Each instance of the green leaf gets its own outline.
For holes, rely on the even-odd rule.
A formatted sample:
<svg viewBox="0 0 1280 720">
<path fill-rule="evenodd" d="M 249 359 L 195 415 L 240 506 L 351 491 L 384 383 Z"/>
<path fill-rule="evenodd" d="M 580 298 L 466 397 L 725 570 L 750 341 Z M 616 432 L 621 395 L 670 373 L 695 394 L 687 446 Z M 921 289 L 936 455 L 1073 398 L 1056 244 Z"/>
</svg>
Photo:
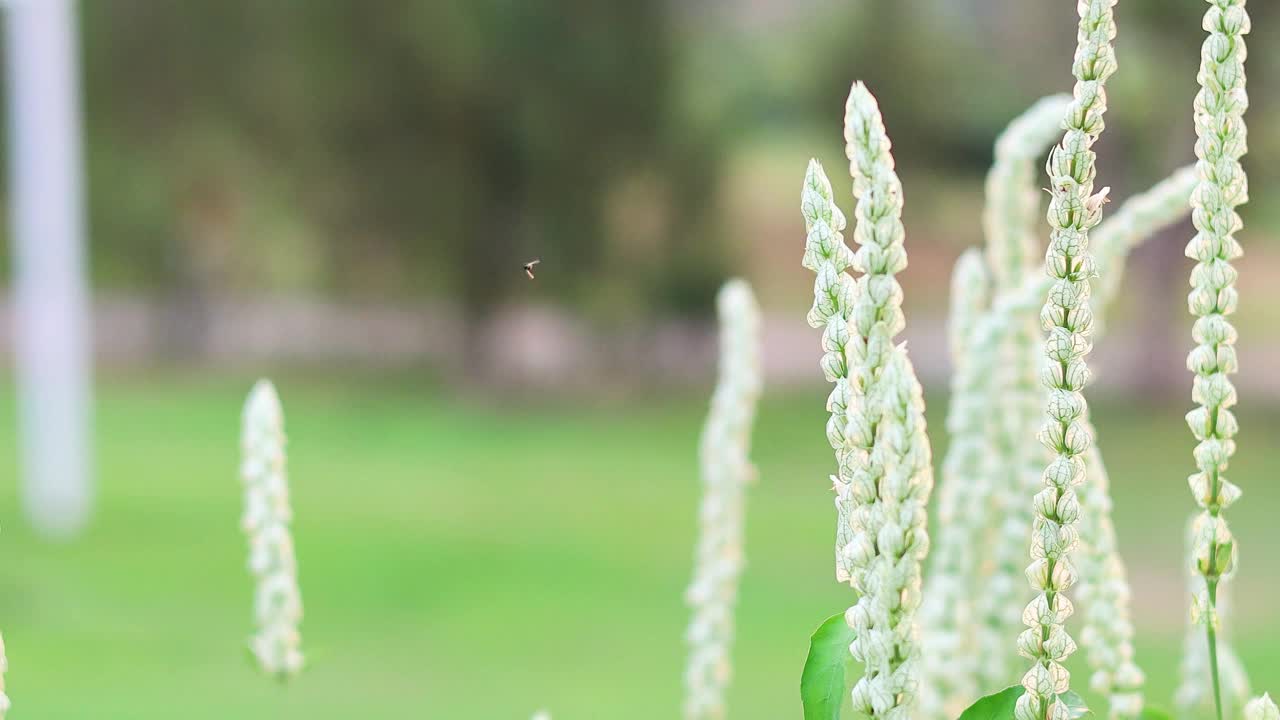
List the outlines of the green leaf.
<svg viewBox="0 0 1280 720">
<path fill-rule="evenodd" d="M 1141 714 L 1138 720 L 1173 720 L 1170 712 L 1158 706 L 1145 705 Z"/>
<path fill-rule="evenodd" d="M 1024 688 L 1020 685 L 1015 685 L 996 693 L 988 695 L 979 699 L 962 713 L 959 720 L 1011 720 L 1014 715 L 1014 711 L 1017 700 L 1024 692 Z"/>
<path fill-rule="evenodd" d="M 1013 720 L 1017 701 L 1026 690 L 1020 685 L 1014 685 L 996 693 L 981 698 L 962 713 L 959 720 Z M 1072 691 L 1061 694 L 1060 699 L 1068 706 L 1070 720 L 1080 720 L 1093 717 L 1093 714 L 1079 695 Z"/>
<path fill-rule="evenodd" d="M 1070 690 L 1059 696 L 1062 701 L 1066 703 L 1071 720 L 1079 720 L 1083 718 L 1093 718 L 1093 713 L 1088 707 L 1084 700 L 1075 692 Z"/>
<path fill-rule="evenodd" d="M 803 670 L 800 689 L 804 712 L 804 720 L 840 720 L 842 708 L 848 700 L 850 687 L 858 678 L 849 646 L 854 641 L 854 634 L 845 621 L 844 613 L 839 613 L 827 619 L 811 636 L 809 652 Z"/>
</svg>

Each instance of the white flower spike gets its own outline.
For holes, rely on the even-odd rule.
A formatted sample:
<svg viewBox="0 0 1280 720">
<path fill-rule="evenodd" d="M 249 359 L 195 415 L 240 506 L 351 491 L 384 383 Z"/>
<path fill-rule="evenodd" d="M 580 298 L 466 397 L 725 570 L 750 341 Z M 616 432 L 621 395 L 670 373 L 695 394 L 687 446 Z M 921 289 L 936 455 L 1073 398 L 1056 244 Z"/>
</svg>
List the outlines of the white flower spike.
<svg viewBox="0 0 1280 720">
<path fill-rule="evenodd" d="M 256 634 L 250 639 L 249 646 L 264 672 L 284 679 L 296 674 L 303 666 L 299 630 L 302 608 L 294 549 L 289 527 L 292 517 L 287 476 L 282 408 L 274 387 L 268 380 L 260 380 L 253 388 L 245 404 L 242 422 L 242 458 L 241 474 L 245 489 L 245 509 L 241 524 L 249 539 L 249 569 L 256 579 L 255 603 Z"/>
<path fill-rule="evenodd" d="M 704 491 L 699 513 L 700 529 L 694 577 L 686 597 L 693 611 L 686 638 L 690 647 L 686 676 L 685 717 L 691 720 L 716 720 L 726 717 L 725 697 L 731 674 L 730 653 L 734 631 L 734 610 L 743 563 L 746 487 L 755 475 L 749 458 L 750 434 L 762 385 L 759 309 L 748 283 L 737 278 L 726 283 L 718 293 L 717 304 L 720 327 L 720 355 L 719 378 L 700 444 L 701 471 Z"/>
<path fill-rule="evenodd" d="M 1051 229 L 1045 268 L 1054 281 L 1041 312 L 1041 324 L 1047 335 L 1044 347 L 1047 362 L 1042 379 L 1049 393 L 1039 439 L 1055 456 L 1042 473 L 1044 488 L 1034 497 L 1030 564 L 1024 573 L 1037 594 L 1022 615 L 1027 628 L 1018 639 L 1019 652 L 1033 663 L 1021 680 L 1026 692 L 1018 699 L 1015 711 L 1016 720 L 1066 720 L 1071 712 L 1060 696 L 1070 688 L 1070 675 L 1063 663 L 1077 649 L 1064 624 L 1074 609 L 1064 593 L 1079 579 L 1069 556 L 1077 544 L 1080 509 L 1075 488 L 1085 480 L 1084 455 L 1094 441 L 1087 425 L 1087 405 L 1081 392 L 1090 377 L 1085 358 L 1091 347 L 1092 313 L 1088 296 L 1095 268 L 1087 233 L 1100 222 L 1102 203 L 1093 190 L 1095 171 L 1093 145 L 1103 130 L 1106 105 L 1105 80 L 1115 72 L 1113 0 L 1080 0 L 1077 7 L 1080 17 L 1073 73 L 1076 78 L 1072 102 L 1064 118 L 1065 134 L 1061 144 L 1052 149 L 1047 165 L 1051 197 L 1047 216 Z"/>
<path fill-rule="evenodd" d="M 1187 368 L 1194 373 L 1192 400 L 1199 405 L 1185 417 L 1197 443 L 1194 453 L 1197 472 L 1187 478 L 1194 498 L 1203 511 L 1195 521 L 1192 563 L 1204 580 L 1204 589 L 1193 598 L 1193 621 L 1204 625 L 1207 644 L 1216 648 L 1218 624 L 1217 592 L 1220 584 L 1231 575 L 1237 547 L 1222 512 L 1240 497 L 1242 491 L 1224 476 L 1234 449 L 1238 423 L 1230 409 L 1237 401 L 1236 391 L 1229 378 L 1237 369 L 1235 346 L 1237 331 L 1227 318 L 1237 309 L 1236 271 L 1230 262 L 1243 254 L 1235 235 L 1243 223 L 1235 208 L 1248 200 L 1247 178 L 1239 160 L 1246 152 L 1246 129 L 1243 116 L 1248 104 L 1244 63 L 1247 54 L 1244 38 L 1251 28 L 1244 0 L 1208 0 L 1210 6 L 1202 23 L 1209 36 L 1203 46 L 1198 80 L 1201 86 L 1194 103 L 1198 184 L 1191 198 L 1192 220 L 1197 232 L 1186 248 L 1186 256 L 1198 261 L 1190 276 L 1189 310 L 1196 319 L 1192 330 L 1196 346 L 1187 359 Z M 1215 667 L 1213 687 L 1218 720 L 1223 720 L 1222 695 Z"/>
<path fill-rule="evenodd" d="M 1133 642 L 1134 630 L 1131 619 L 1129 583 L 1111 517 L 1112 502 L 1109 491 L 1109 480 L 1099 448 L 1094 444 L 1084 455 L 1086 482 L 1079 487 L 1081 548 L 1079 562 L 1081 580 L 1079 598 L 1085 616 L 1081 642 L 1092 670 L 1091 687 L 1106 698 L 1110 720 L 1122 720 L 1141 716 L 1144 705 L 1143 686 L 1146 678 L 1136 663 Z M 1092 434 L 1093 426 L 1085 426 Z"/>
<path fill-rule="evenodd" d="M 955 718 L 977 694 L 976 676 L 980 666 L 974 652 L 975 606 L 971 584 L 979 566 L 979 545 L 985 524 L 981 514 L 972 511 L 990 501 L 990 475 L 987 471 L 994 449 L 986 430 L 991 398 L 990 381 L 995 346 L 985 310 L 991 285 L 981 252 L 972 247 L 957 260 L 952 277 L 950 330 L 953 371 L 951 400 L 946 422 L 952 441 L 944 459 L 938 507 L 939 531 L 920 612 L 922 651 L 921 711 L 926 718 Z M 985 332 L 974 332 L 980 324 Z"/>
<path fill-rule="evenodd" d="M 1187 166 L 1177 170 L 1170 176 L 1142 193 L 1129 198 L 1094 230 L 1091 239 L 1099 275 L 1094 282 L 1093 304 L 1095 316 L 1095 337 L 1103 335 L 1105 314 L 1119 292 L 1127 254 L 1141 242 L 1159 230 L 1183 219 L 1189 212 L 1188 201 L 1197 181 L 1195 167 Z"/>
</svg>

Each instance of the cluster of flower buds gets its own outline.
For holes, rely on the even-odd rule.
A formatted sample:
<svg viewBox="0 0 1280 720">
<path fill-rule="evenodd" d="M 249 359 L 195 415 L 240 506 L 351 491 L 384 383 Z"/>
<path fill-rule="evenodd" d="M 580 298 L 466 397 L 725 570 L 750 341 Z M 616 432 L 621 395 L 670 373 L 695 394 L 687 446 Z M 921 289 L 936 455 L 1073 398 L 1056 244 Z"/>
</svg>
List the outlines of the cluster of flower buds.
<svg viewBox="0 0 1280 720">
<path fill-rule="evenodd" d="M 835 206 L 829 182 L 816 161 L 810 163 L 802 197 L 807 233 L 803 264 L 816 272 L 815 301 L 808 320 L 814 327 L 824 327 L 822 370 L 836 386 L 827 404 L 831 415 L 826 434 L 837 455 L 838 473 L 833 479 L 837 495 L 837 577 L 859 591 L 860 599 L 845 615 L 856 638 L 849 650 L 866 670 L 851 692 L 854 709 L 877 718 L 909 717 L 919 690 L 916 612 L 921 600 L 921 566 L 928 549 L 925 509 L 933 484 L 921 389 L 903 346 L 894 343 L 905 322 L 901 309 L 902 291 L 895 277 L 907 264 L 901 213 L 902 190 L 876 100 L 861 82 L 854 84 L 846 105 L 845 140 L 857 200 L 853 238 L 858 250 L 852 253 L 843 243 L 844 218 Z M 859 274 L 856 281 L 843 271 L 851 267 Z"/>
</svg>

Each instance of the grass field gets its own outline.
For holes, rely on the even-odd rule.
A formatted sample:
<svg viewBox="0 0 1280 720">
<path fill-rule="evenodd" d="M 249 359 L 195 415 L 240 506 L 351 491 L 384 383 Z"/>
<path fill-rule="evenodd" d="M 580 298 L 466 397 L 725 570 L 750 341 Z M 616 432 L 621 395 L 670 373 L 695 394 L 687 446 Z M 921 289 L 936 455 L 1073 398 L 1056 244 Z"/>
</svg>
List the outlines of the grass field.
<svg viewBox="0 0 1280 720">
<path fill-rule="evenodd" d="M 250 624 L 250 593 L 238 520 L 241 497 L 237 474 L 238 410 L 252 378 L 104 380 L 99 390 L 96 434 L 101 500 L 91 531 L 73 544 L 45 544 L 27 531 L 16 508 L 14 462 L 4 463 L 0 487 L 0 622 L 9 650 L 12 720 L 189 720 L 338 718 L 523 719 L 545 706 L 559 719 L 647 720 L 679 716 L 685 613 L 681 595 L 690 571 L 696 492 L 695 445 L 706 399 L 688 396 L 606 404 L 462 403 L 423 384 L 277 376 L 286 412 L 310 668 L 292 686 L 280 687 L 257 675 L 242 648 Z M 824 390 L 818 387 L 766 398 L 755 438 L 761 478 L 750 499 L 748 566 L 741 597 L 732 715 L 742 720 L 799 719 L 797 684 L 809 631 L 850 602 L 850 593 L 832 580 L 832 500 L 826 478 L 834 462 L 822 436 Z M 1181 529 L 1193 506 L 1185 484 L 1192 443 L 1177 402 L 1162 410 L 1099 403 L 1094 411 L 1114 483 L 1121 540 L 1134 578 L 1142 661 L 1156 701 L 1168 705 L 1184 620 Z M 1247 495 L 1230 513 L 1244 552 L 1233 630 L 1256 687 L 1280 691 L 1280 619 L 1274 609 L 1279 586 L 1280 412 L 1244 408 L 1235 478 Z M 4 390 L 0 452 L 13 456 L 12 390 Z M 943 399 L 929 407 L 940 459 Z"/>
</svg>

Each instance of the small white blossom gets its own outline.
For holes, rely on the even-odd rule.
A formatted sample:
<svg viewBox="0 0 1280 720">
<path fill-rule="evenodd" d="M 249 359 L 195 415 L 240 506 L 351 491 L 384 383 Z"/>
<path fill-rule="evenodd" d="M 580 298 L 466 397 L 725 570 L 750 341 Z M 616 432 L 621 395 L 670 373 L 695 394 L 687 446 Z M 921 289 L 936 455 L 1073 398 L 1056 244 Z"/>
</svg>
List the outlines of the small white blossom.
<svg viewBox="0 0 1280 720">
<path fill-rule="evenodd" d="M 243 456 L 241 473 L 245 489 L 245 509 L 241 524 L 249 539 L 249 569 L 257 581 L 254 605 L 256 633 L 248 642 L 263 671 L 285 678 L 297 673 L 303 664 L 298 627 L 303 616 L 294 549 L 289 527 L 292 517 L 287 479 L 282 409 L 273 384 L 261 379 L 253 388 L 245 404 L 241 439 Z"/>
<path fill-rule="evenodd" d="M 745 489 L 755 473 L 748 457 L 751 429 L 762 384 L 759 308 L 747 282 L 733 279 L 724 285 L 716 298 L 721 332 L 719 378 L 701 440 L 700 455 L 704 491 L 699 514 L 700 530 L 693 581 L 686 594 L 693 611 L 686 638 L 690 648 L 685 678 L 687 689 L 685 716 L 691 720 L 725 718 L 725 696 L 731 673 L 730 652 L 734 630 L 733 615 L 744 557 Z"/>
<path fill-rule="evenodd" d="M 1266 692 L 1262 696 L 1252 700 L 1246 705 L 1244 710 L 1245 720 L 1280 720 L 1280 709 Z"/>
</svg>

